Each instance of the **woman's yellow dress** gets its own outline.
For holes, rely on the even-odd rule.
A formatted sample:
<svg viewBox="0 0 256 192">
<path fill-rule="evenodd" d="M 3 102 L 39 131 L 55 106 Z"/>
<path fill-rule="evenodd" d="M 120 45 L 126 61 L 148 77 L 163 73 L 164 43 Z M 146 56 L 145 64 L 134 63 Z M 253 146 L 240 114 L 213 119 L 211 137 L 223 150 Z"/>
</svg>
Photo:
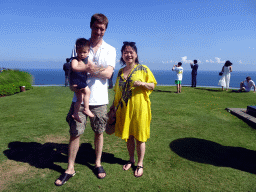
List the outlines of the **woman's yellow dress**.
<svg viewBox="0 0 256 192">
<path fill-rule="evenodd" d="M 116 117 L 115 134 L 116 136 L 120 137 L 126 141 L 131 135 L 135 137 L 138 141 L 146 142 L 150 135 L 151 110 L 151 103 L 149 97 L 152 91 L 140 86 L 138 87 L 133 87 L 133 82 L 138 81 L 149 83 L 153 83 L 156 85 L 157 83 L 153 74 L 148 67 L 144 65 L 136 64 L 130 74 L 130 78 L 128 77 L 127 89 L 119 107 L 116 113 Z M 114 89 L 115 93 L 115 97 L 114 104 L 116 108 L 120 100 L 126 81 L 123 75 L 123 69 L 120 69 L 117 78 Z"/>
</svg>

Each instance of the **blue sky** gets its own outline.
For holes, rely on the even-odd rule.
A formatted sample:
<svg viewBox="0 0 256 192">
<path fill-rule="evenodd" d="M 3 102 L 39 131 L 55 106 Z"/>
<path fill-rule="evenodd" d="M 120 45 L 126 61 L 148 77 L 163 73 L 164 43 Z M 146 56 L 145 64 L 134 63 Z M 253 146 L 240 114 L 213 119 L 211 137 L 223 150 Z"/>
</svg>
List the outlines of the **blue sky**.
<svg viewBox="0 0 256 192">
<path fill-rule="evenodd" d="M 89 38 L 91 31 L 89 25 L 91 16 L 95 13 L 103 13 L 109 18 L 109 25 L 104 37 L 105 41 L 115 47 L 117 51 L 117 61 L 120 57 L 120 51 L 123 41 L 136 41 L 140 62 L 147 65 L 152 69 L 170 70 L 173 65 L 181 61 L 185 70 L 189 68 L 189 61 L 195 59 L 199 60 L 199 70 L 220 70 L 225 60 L 233 62 L 233 69 L 242 71 L 247 70 L 256 71 L 256 0 L 153 0 L 141 1 L 137 0 L 91 1 L 43 0 L 39 1 L 31 0 L 0 0 L 0 17 L 1 21 L 0 30 L 0 67 L 19 68 L 61 68 L 66 58 L 70 56 L 75 40 L 80 37 Z M 120 67 L 119 62 L 116 67 Z"/>
</svg>

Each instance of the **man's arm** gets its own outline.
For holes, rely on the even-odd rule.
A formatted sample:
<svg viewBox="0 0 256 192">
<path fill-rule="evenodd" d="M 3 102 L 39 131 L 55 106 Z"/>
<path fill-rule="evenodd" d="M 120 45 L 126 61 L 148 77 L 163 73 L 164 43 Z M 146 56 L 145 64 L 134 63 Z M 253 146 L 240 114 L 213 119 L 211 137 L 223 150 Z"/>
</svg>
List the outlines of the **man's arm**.
<svg viewBox="0 0 256 192">
<path fill-rule="evenodd" d="M 111 78 L 114 71 L 114 67 L 116 62 L 116 52 L 115 48 L 111 47 L 109 47 L 105 60 L 106 63 L 105 64 L 104 68 L 102 68 L 99 70 L 91 71 L 91 72 L 89 71 L 93 77 L 104 79 L 109 79 Z M 106 66 L 108 67 L 105 67 Z"/>
<path fill-rule="evenodd" d="M 110 79 L 114 71 L 114 68 L 112 66 L 108 66 L 108 67 L 99 72 L 95 71 L 97 72 L 91 73 L 91 76 L 103 79 Z"/>
</svg>

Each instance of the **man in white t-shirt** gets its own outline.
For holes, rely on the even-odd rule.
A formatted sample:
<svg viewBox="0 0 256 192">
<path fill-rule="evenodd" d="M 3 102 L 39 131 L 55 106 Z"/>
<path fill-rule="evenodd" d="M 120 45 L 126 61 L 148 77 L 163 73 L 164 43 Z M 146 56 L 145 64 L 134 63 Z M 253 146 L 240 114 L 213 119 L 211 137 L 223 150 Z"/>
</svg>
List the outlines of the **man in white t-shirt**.
<svg viewBox="0 0 256 192">
<path fill-rule="evenodd" d="M 180 62 L 179 61 L 178 65 L 174 65 L 172 69 L 172 71 L 175 71 L 177 75 L 177 77 L 175 81 L 175 83 L 177 86 L 177 93 L 181 93 L 181 85 L 183 74 L 183 68 L 181 67 L 182 63 Z"/>
<path fill-rule="evenodd" d="M 99 72 L 93 66 L 89 65 L 87 71 L 91 74 L 88 77 L 88 85 L 91 91 L 89 103 L 90 109 L 95 116 L 94 118 L 90 118 L 91 126 L 95 134 L 94 142 L 95 148 L 95 154 L 96 156 L 94 172 L 96 176 L 100 179 L 105 178 L 106 174 L 101 164 L 101 160 L 103 145 L 103 132 L 105 131 L 107 120 L 107 104 L 109 103 L 108 98 L 108 79 L 110 79 L 113 73 L 115 67 L 116 59 L 116 52 L 115 48 L 106 43 L 103 39 L 106 30 L 108 25 L 108 20 L 106 16 L 102 14 L 94 14 L 91 18 L 90 26 L 91 30 L 90 47 L 89 59 L 95 63 L 98 66 L 105 68 L 103 71 Z M 70 127 L 70 138 L 68 158 L 68 167 L 65 172 L 55 181 L 55 185 L 60 186 L 62 185 L 72 177 L 76 174 L 74 167 L 76 157 L 79 147 L 81 134 L 84 132 L 86 124 L 86 115 L 82 113 L 84 106 L 82 104 L 79 110 L 79 117 L 82 123 L 75 121 L 72 117 L 74 106 L 74 102 L 76 102 L 76 97 L 74 93 L 73 101 L 66 119 Z M 76 51 L 74 49 L 72 52 L 73 56 L 75 56 Z M 92 155 L 91 153 L 86 155 Z"/>
<path fill-rule="evenodd" d="M 248 92 L 250 91 L 253 86 L 254 88 L 254 94 L 255 92 L 255 87 L 256 89 L 254 81 L 250 79 L 252 78 L 249 76 L 247 77 L 246 78 L 246 79 L 240 83 L 240 87 L 239 91 L 243 91 Z"/>
</svg>

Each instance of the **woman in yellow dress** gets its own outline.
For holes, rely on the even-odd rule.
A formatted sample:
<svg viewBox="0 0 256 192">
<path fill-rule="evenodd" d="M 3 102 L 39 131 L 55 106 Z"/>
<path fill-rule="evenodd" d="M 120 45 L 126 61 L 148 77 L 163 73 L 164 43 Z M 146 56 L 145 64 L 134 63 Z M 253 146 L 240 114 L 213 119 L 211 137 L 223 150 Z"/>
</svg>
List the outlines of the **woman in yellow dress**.
<svg viewBox="0 0 256 192">
<path fill-rule="evenodd" d="M 115 135 L 124 139 L 127 143 L 127 147 L 129 154 L 130 158 L 127 164 L 123 165 L 123 170 L 129 170 L 135 163 L 134 153 L 135 149 L 135 140 L 136 144 L 137 154 L 138 158 L 137 167 L 134 173 L 135 177 L 139 177 L 143 175 L 143 161 L 145 153 L 145 143 L 150 136 L 151 108 L 151 103 L 149 97 L 155 87 L 157 83 L 155 79 L 153 74 L 147 66 L 139 64 L 137 52 L 137 48 L 134 42 L 124 42 L 121 51 L 122 54 L 120 63 L 125 67 L 119 70 L 114 90 L 115 92 L 115 97 L 114 102 L 111 108 L 116 107 L 121 99 L 121 103 L 118 108 L 116 112 L 116 116 Z"/>
</svg>

